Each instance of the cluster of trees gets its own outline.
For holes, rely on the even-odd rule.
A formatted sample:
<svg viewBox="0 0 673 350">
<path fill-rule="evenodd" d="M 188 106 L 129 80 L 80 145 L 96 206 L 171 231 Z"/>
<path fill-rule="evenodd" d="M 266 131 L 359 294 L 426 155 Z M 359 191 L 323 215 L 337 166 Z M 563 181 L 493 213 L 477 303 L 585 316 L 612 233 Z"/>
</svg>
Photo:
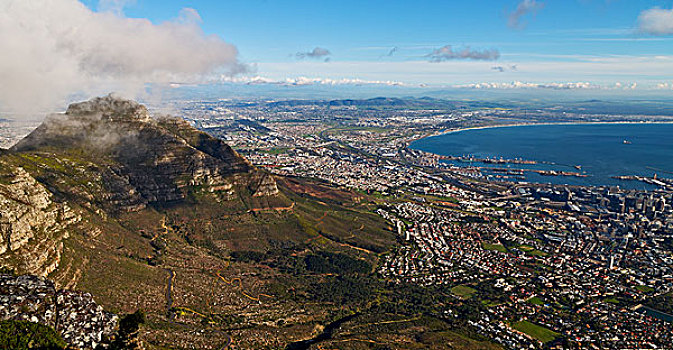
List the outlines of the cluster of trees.
<svg viewBox="0 0 673 350">
<path fill-rule="evenodd" d="M 247 263 L 258 263 L 266 259 L 267 254 L 263 252 L 245 250 L 247 251 L 235 251 L 231 252 L 230 257 L 236 261 Z"/>
<path fill-rule="evenodd" d="M 134 313 L 126 315 L 120 319 L 118 332 L 116 336 L 109 348 L 111 350 L 138 350 L 144 348 L 138 338 L 138 335 L 141 325 L 146 322 L 146 314 L 141 310 L 139 310 Z"/>
<path fill-rule="evenodd" d="M 297 274 L 308 272 L 324 274 L 357 275 L 357 274 L 364 275 L 371 273 L 372 267 L 370 263 L 364 260 L 358 259 L 345 254 L 322 251 L 311 253 L 302 258 L 296 256 L 297 249 L 271 249 L 265 252 L 253 251 L 234 251 L 229 254 L 233 260 L 246 263 L 262 263 L 271 267 L 280 269 L 282 271 Z"/>
<path fill-rule="evenodd" d="M 307 270 L 318 273 L 351 274 L 367 274 L 371 272 L 371 264 L 366 261 L 357 259 L 347 255 L 338 253 L 333 253 L 321 251 L 316 254 L 310 254 L 305 257 L 304 260 Z"/>
<path fill-rule="evenodd" d="M 296 255 L 297 250 L 294 248 L 278 248 L 274 249 L 270 249 L 265 252 L 253 251 L 248 250 L 242 251 L 234 251 L 230 253 L 230 257 L 235 261 L 247 263 L 256 263 L 263 264 L 272 268 L 276 268 L 282 272 L 292 274 L 300 274 L 304 273 L 305 269 L 299 258 Z"/>
<path fill-rule="evenodd" d="M 0 322 L 0 346 L 5 349 L 37 349 L 50 350 L 65 349 L 67 344 L 55 330 L 48 326 L 32 322 L 24 321 L 7 320 Z"/>
<path fill-rule="evenodd" d="M 369 302 L 374 298 L 375 291 L 372 278 L 360 276 L 330 276 L 322 281 L 312 284 L 308 287 L 308 291 L 310 298 L 316 301 L 355 306 L 365 304 Z"/>
</svg>

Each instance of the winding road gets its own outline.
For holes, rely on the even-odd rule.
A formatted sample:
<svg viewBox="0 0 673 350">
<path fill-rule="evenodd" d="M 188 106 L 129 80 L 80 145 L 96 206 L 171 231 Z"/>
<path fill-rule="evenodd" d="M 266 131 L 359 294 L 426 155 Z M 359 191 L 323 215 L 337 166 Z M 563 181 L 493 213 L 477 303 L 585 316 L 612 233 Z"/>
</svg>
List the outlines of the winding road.
<svg viewBox="0 0 673 350">
<path fill-rule="evenodd" d="M 219 270 L 216 274 L 221 280 L 229 285 L 234 285 L 234 281 L 238 281 L 238 285 L 242 295 L 251 300 L 256 301 L 261 303 L 261 299 L 259 299 L 263 296 L 269 298 L 274 298 L 274 296 L 262 293 L 258 294 L 258 296 L 254 297 L 245 292 L 244 287 L 243 289 L 242 281 L 241 279 L 237 277 L 232 279 L 231 281 L 227 281 L 223 276 L 222 277 Z"/>
</svg>

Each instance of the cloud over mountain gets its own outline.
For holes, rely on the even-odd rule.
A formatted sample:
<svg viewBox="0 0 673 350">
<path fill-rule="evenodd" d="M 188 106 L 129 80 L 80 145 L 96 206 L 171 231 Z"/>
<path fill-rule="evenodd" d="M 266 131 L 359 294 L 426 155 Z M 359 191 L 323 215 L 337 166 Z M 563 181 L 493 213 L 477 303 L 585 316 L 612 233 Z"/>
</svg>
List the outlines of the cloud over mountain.
<svg viewBox="0 0 673 350">
<path fill-rule="evenodd" d="M 638 32 L 654 35 L 673 35 L 673 9 L 652 8 L 641 12 L 638 18 Z"/>
<path fill-rule="evenodd" d="M 500 56 L 499 50 L 493 49 L 473 50 L 468 46 L 456 50 L 450 45 L 446 45 L 434 50 L 424 57 L 428 57 L 431 62 L 439 62 L 451 60 L 497 60 Z"/>
<path fill-rule="evenodd" d="M 107 12 L 94 12 L 76 0 L 3 0 L 0 4 L 0 83 L 0 108 L 23 113 L 36 113 L 63 105 L 68 96 L 99 94 L 113 89 L 131 96 L 136 96 L 143 91 L 145 83 L 167 83 L 175 81 L 199 81 L 214 73 L 233 74 L 245 70 L 245 66 L 239 63 L 237 48 L 216 36 L 204 34 L 200 27 L 200 17 L 194 9 L 183 9 L 176 20 L 155 24 L 145 19 L 128 18 L 121 16 L 121 8 L 127 1 L 105 1 L 100 4 Z"/>
</svg>

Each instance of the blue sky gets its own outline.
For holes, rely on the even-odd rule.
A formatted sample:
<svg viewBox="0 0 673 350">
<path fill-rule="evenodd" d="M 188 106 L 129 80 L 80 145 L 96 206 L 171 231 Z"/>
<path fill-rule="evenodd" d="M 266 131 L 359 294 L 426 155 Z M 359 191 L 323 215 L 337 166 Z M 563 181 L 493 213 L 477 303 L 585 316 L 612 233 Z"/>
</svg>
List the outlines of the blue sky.
<svg viewBox="0 0 673 350">
<path fill-rule="evenodd" d="M 464 1 L 432 0 L 403 1 L 303 0 L 216 0 L 179 1 L 159 0 L 108 1 L 107 5 L 123 3 L 123 16 L 135 18 L 146 18 L 157 24 L 175 19 L 184 7 L 193 8 L 201 17 L 200 27 L 208 34 L 216 35 L 239 48 L 239 59 L 253 68 L 248 77 L 258 76 L 271 81 L 293 80 L 303 77 L 317 81 L 323 79 L 339 80 L 390 81 L 412 84 L 463 86 L 488 83 L 510 86 L 514 82 L 542 84 L 580 82 L 604 86 L 631 87 L 635 83 L 648 88 L 673 86 L 673 32 L 644 33 L 638 17 L 645 11 L 659 8 L 664 20 L 673 6 L 673 1 L 639 0 L 486 0 Z M 430 62 L 430 53 L 450 44 L 452 52 L 493 51 L 499 54 L 496 61 L 443 55 L 440 62 Z M 93 0 L 85 0 L 85 4 L 93 10 L 102 10 L 105 5 Z M 518 24 L 512 23 L 512 13 L 524 5 Z M 317 47 L 330 55 L 309 55 Z"/>
</svg>

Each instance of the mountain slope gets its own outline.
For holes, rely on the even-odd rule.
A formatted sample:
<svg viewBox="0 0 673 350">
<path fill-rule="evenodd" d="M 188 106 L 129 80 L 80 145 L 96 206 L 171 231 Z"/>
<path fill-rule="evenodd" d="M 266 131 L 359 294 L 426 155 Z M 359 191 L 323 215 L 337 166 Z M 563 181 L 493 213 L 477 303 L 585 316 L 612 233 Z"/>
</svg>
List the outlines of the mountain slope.
<svg viewBox="0 0 673 350">
<path fill-rule="evenodd" d="M 0 158 L 0 265 L 9 267 L 13 270 L 44 276 L 53 271 L 58 267 L 63 247 L 63 240 L 69 237 L 68 227 L 81 219 L 79 215 L 71 210 L 67 204 L 54 202 L 51 194 L 21 167 L 13 167 Z"/>
<path fill-rule="evenodd" d="M 431 348 L 460 337 L 451 332 L 459 327 L 434 317 L 442 304 L 454 300 L 437 290 L 425 295 L 419 289 L 387 284 L 374 273 L 380 256 L 396 245 L 396 234 L 388 222 L 374 212 L 384 199 L 335 187 L 329 184 L 301 178 L 276 178 L 256 168 L 220 140 L 210 137 L 177 118 L 150 118 L 144 106 L 109 96 L 70 106 L 65 114 L 51 116 L 37 129 L 0 158 L 0 228 L 5 251 L 0 253 L 0 265 L 21 273 L 47 275 L 59 288 L 89 292 L 106 311 L 129 314 L 141 309 L 147 313 L 147 323 L 139 337 L 151 348 L 255 349 L 320 348 L 312 339 L 305 348 L 303 340 L 321 337 L 322 328 L 337 323 L 345 332 L 334 332 L 333 345 L 353 346 L 349 334 L 373 335 L 379 344 L 394 344 L 395 348 Z M 378 326 L 377 320 L 390 320 L 395 329 Z"/>
</svg>

